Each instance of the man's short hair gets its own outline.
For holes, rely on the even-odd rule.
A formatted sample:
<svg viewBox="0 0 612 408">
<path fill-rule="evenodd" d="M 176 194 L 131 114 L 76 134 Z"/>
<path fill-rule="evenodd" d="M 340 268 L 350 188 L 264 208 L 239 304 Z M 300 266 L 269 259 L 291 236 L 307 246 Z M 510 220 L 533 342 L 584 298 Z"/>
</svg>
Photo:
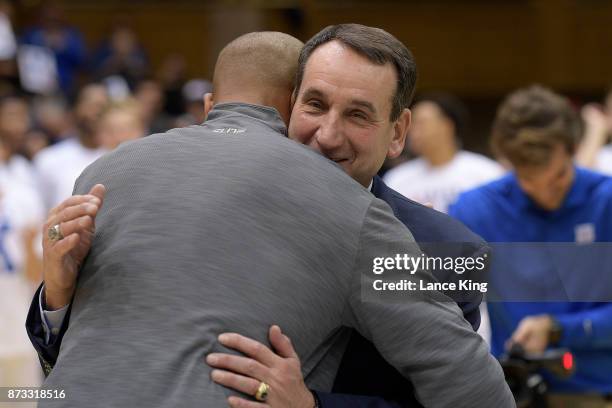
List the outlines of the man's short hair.
<svg viewBox="0 0 612 408">
<path fill-rule="evenodd" d="M 254 89 L 259 92 L 263 90 L 268 93 L 289 92 L 293 86 L 299 53 L 303 45 L 301 41 L 287 34 L 279 32 L 252 32 L 240 36 L 232 41 L 221 50 L 216 63 L 213 78 L 213 86 L 215 94 L 234 92 L 244 93 Z"/>
<path fill-rule="evenodd" d="M 498 155 L 506 158 L 515 166 L 540 166 L 548 164 L 552 153 L 555 147 L 560 144 L 564 146 L 569 154 L 573 154 L 581 135 L 581 126 L 577 115 L 567 99 L 542 86 L 535 85 L 530 87 L 518 90 L 507 96 L 498 109 L 493 125 L 491 143 L 493 151 Z"/>
<path fill-rule="evenodd" d="M 310 39 L 303 47 L 299 57 L 295 85 L 296 94 L 299 91 L 303 77 L 306 63 L 315 49 L 324 44 L 333 41 L 338 41 L 365 57 L 374 64 L 383 65 L 390 63 L 395 67 L 397 75 L 397 87 L 392 99 L 391 120 L 394 121 L 398 119 L 402 111 L 410 106 L 414 93 L 417 77 L 416 66 L 413 56 L 406 46 L 389 33 L 381 29 L 357 24 L 340 24 L 327 27 Z"/>
</svg>

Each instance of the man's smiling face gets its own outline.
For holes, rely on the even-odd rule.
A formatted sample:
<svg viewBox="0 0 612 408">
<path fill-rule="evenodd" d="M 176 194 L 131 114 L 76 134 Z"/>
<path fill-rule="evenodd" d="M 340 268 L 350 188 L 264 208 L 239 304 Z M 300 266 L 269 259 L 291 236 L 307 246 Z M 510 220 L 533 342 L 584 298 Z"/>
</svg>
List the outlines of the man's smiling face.
<svg viewBox="0 0 612 408">
<path fill-rule="evenodd" d="M 386 157 L 395 157 L 400 154 L 404 146 L 405 136 L 410 120 L 410 111 L 406 109 L 395 122 L 390 120 L 393 99 L 397 84 L 397 75 L 393 64 L 377 65 L 338 41 L 331 41 L 320 46 L 312 53 L 306 64 L 300 88 L 297 92 L 289 126 L 289 137 L 313 148 L 340 165 L 348 174 L 362 185 L 367 186 L 383 164 Z"/>
</svg>

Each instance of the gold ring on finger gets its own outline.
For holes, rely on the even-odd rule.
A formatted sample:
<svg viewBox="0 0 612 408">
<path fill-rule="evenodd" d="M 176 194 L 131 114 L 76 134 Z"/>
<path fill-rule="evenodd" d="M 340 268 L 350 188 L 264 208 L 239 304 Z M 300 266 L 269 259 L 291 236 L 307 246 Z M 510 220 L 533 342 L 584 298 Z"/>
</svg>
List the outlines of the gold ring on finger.
<svg viewBox="0 0 612 408">
<path fill-rule="evenodd" d="M 270 386 L 264 382 L 260 382 L 259 386 L 256 393 L 255 394 L 255 399 L 259 401 L 264 402 L 266 401 L 270 391 Z"/>
<path fill-rule="evenodd" d="M 61 231 L 60 224 L 56 224 L 48 229 L 48 237 L 51 242 L 56 242 L 63 239 L 64 237 Z"/>
</svg>

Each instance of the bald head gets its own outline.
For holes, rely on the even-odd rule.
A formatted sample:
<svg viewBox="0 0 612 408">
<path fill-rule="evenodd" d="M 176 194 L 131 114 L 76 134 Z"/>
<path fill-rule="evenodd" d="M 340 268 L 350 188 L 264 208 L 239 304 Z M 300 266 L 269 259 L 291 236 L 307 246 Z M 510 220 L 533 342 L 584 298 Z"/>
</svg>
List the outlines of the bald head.
<svg viewBox="0 0 612 408">
<path fill-rule="evenodd" d="M 243 35 L 229 43 L 221 52 L 218 57 L 213 78 L 214 98 L 215 103 L 224 102 L 244 102 L 275 107 L 284 117 L 283 113 L 288 113 L 290 98 L 297 67 L 298 59 L 303 43 L 291 36 L 280 32 L 255 32 Z M 277 106 L 285 103 L 288 106 Z"/>
</svg>

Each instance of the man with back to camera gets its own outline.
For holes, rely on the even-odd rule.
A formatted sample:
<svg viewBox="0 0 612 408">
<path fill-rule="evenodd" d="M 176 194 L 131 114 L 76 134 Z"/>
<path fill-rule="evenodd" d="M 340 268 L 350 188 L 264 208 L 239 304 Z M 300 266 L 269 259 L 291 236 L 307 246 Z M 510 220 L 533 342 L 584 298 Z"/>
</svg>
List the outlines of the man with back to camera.
<svg viewBox="0 0 612 408">
<path fill-rule="evenodd" d="M 514 172 L 498 180 L 463 194 L 449 212 L 490 242 L 534 243 L 553 242 L 575 242 L 578 248 L 592 243 L 612 241 L 612 178 L 575 166 L 572 159 L 580 134 L 580 126 L 576 114 L 566 99 L 543 87 L 534 86 L 512 92 L 499 107 L 492 131 L 492 144 L 495 151 L 513 164 Z M 547 301 L 519 302 L 488 303 L 492 328 L 492 352 L 497 356 L 513 343 L 518 343 L 528 352 L 539 353 L 550 347 L 567 347 L 575 356 L 576 373 L 565 381 L 549 378 L 551 385 L 551 406 L 592 407 L 609 407 L 609 397 L 612 391 L 612 304 L 592 301 L 573 302 Z M 512 281 L 526 282 L 533 287 L 542 286 L 544 294 L 557 290 L 555 284 L 559 278 L 571 295 L 576 286 L 563 281 L 564 277 L 577 276 L 582 280 L 588 279 L 589 293 L 594 292 L 593 279 L 602 285 L 604 279 L 586 273 L 586 266 L 576 268 L 579 251 L 572 256 L 573 265 L 561 265 L 560 254 L 553 245 L 547 245 L 546 252 L 538 258 L 527 257 L 533 252 L 520 252 L 512 258 L 520 264 L 511 270 L 497 272 L 497 267 L 491 267 L 491 279 L 499 279 L 499 284 L 508 287 Z M 606 269 L 597 264 L 599 273 L 607 273 Z M 567 252 L 568 245 L 562 245 L 560 250 Z"/>
<path fill-rule="evenodd" d="M 425 207 L 416 206 L 416 204 L 413 204 L 409 202 L 400 202 L 396 204 L 401 204 L 401 206 L 397 205 L 393 207 L 399 207 L 403 210 L 406 210 L 400 213 L 401 215 L 410 214 L 409 211 L 412 210 L 417 212 L 417 214 L 419 210 L 421 211 L 431 211 L 431 214 L 438 214 L 430 210 L 422 210 L 420 209 Z M 386 155 L 386 151 L 384 150 L 380 150 L 380 145 L 381 147 L 383 143 L 387 143 L 386 147 L 383 146 L 384 149 L 389 149 L 389 145 L 387 145 L 391 142 L 388 140 L 386 142 L 384 138 L 382 141 L 370 138 L 370 142 L 375 145 L 379 149 L 375 152 L 377 153 L 379 157 L 374 157 L 374 161 L 379 160 L 384 160 L 384 156 Z M 357 170 L 362 170 L 364 164 L 371 167 L 367 170 L 372 171 L 370 169 L 374 169 L 374 174 L 376 170 L 376 163 L 372 166 L 370 162 L 364 163 L 363 161 L 359 161 L 361 162 L 358 162 L 356 166 L 355 166 Z M 457 225 L 459 224 L 455 224 L 449 223 L 447 221 L 447 225 L 451 225 L 455 226 L 456 231 L 463 231 L 460 226 Z M 400 130 L 398 133 L 401 140 L 401 144 L 403 144 L 403 135 L 405 134 L 405 130 L 404 133 Z M 381 136 L 386 136 L 386 134 L 382 132 L 377 133 L 379 134 L 374 133 L 374 136 L 381 138 Z M 386 108 L 387 112 L 387 115 L 390 110 L 391 110 L 389 106 L 388 107 L 388 102 L 389 101 L 385 100 L 387 107 L 383 104 L 382 106 Z M 435 216 L 429 215 L 429 213 L 424 213 L 422 212 L 422 214 L 427 214 L 431 220 L 436 220 Z M 393 123 L 388 120 L 390 119 L 383 117 L 384 121 L 383 122 L 389 121 L 388 123 Z M 393 93 L 393 89 L 389 89 L 388 93 L 391 94 Z M 363 184 L 364 181 L 369 181 L 363 178 L 360 180 Z M 483 242 L 477 241 L 481 245 L 479 246 L 484 246 Z M 420 228 L 425 231 L 425 225 L 424 225 Z M 389 126 L 388 129 L 393 130 L 393 126 Z M 363 154 L 359 159 L 361 159 L 367 155 Z M 323 115 L 321 116 L 332 117 L 332 115 Z M 389 83 L 393 84 L 395 83 L 386 79 Z M 349 165 L 348 168 L 349 172 L 351 172 L 351 168 Z M 472 239 L 473 235 L 467 235 Z M 380 106 L 380 101 L 376 101 Z M 367 133 L 362 132 L 362 136 Z M 348 116 L 349 118 L 353 118 L 353 116 Z M 377 144 L 373 142 L 378 142 L 379 144 L 378 146 Z M 352 112 L 356 114 L 360 112 Z M 337 149 L 335 150 L 339 151 L 342 149 Z M 376 68 L 381 68 L 378 66 L 376 66 Z M 334 104 L 334 106 L 334 111 L 336 108 Z M 401 152 L 401 145 L 399 149 Z M 373 161 L 371 158 L 369 162 Z M 342 117 L 344 118 L 344 112 Z M 347 141 L 345 139 L 345 145 Z M 370 157 L 372 156 L 376 156 L 374 155 L 370 155 Z M 363 149 L 363 146 L 360 147 Z M 389 131 L 387 131 L 388 135 Z M 380 157 L 381 155 L 382 153 L 382 157 Z M 370 175 L 370 179 L 371 181 L 371 177 Z M 377 164 L 380 165 L 380 163 Z M 441 222 L 438 223 L 441 224 Z M 433 232 L 432 235 L 434 235 Z M 409 111 L 408 114 L 409 116 Z M 316 115 L 319 116 L 321 115 Z"/>
</svg>

